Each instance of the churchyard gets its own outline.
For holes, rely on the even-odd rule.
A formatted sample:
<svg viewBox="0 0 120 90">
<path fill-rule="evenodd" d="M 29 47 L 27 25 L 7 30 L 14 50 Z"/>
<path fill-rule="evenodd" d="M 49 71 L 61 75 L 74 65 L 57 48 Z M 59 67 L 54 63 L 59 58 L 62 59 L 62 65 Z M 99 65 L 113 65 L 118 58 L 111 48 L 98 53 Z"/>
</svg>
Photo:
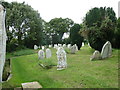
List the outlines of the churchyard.
<svg viewBox="0 0 120 90">
<path fill-rule="evenodd" d="M 68 63 L 67 69 L 66 69 L 59 71 L 57 69 L 57 62 L 58 62 L 56 54 L 57 50 L 54 48 L 50 48 L 52 52 L 52 57 L 50 58 L 44 58 L 43 61 L 45 61 L 54 66 L 50 67 L 52 68 L 46 69 L 42 68 L 39 64 L 41 61 L 42 60 L 38 60 L 38 50 L 33 50 L 34 53 L 30 53 L 30 52 L 25 53 L 23 49 L 23 51 L 22 53 L 26 54 L 30 54 L 31 55 L 27 55 L 17 56 L 22 54 L 18 52 L 14 52 L 17 54 L 12 55 L 8 54 L 8 57 L 11 57 L 12 73 L 11 71 L 12 76 L 11 79 L 4 83 L 3 82 L 3 87 L 6 88 L 10 88 L 21 87 L 21 83 L 31 82 L 35 81 L 39 82 L 42 86 L 44 88 L 117 88 L 118 86 L 118 50 L 113 49 L 112 56 L 111 58 L 107 58 L 103 60 L 98 60 L 90 61 L 90 57 L 93 54 L 94 50 L 92 49 L 87 45 L 84 46 L 80 49 L 82 50 L 77 51 L 76 54 L 71 54 L 70 52 L 67 48 L 66 52 L 67 51 L 69 52 L 67 55 L 67 65 Z"/>
<path fill-rule="evenodd" d="M 0 5 L 0 89 L 4 88 L 15 89 L 27 89 L 32 88 L 30 89 L 47 88 L 119 88 L 119 63 L 120 41 L 119 43 L 120 37 L 120 18 L 117 18 L 115 13 L 112 7 L 101 7 L 99 8 L 95 7 L 88 11 L 83 19 L 83 22 L 80 24 L 75 23 L 72 19 L 66 18 L 54 18 L 47 22 L 40 17 L 40 13 L 24 2 L 22 3 L 15 2 L 9 3 L 1 0 Z"/>
</svg>

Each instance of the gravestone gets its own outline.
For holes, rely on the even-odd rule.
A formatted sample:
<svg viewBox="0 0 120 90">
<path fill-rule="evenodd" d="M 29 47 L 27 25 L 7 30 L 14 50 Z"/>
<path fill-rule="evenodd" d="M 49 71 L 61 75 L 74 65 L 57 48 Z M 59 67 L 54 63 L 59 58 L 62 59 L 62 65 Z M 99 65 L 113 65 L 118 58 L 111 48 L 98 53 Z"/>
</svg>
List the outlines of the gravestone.
<svg viewBox="0 0 120 90">
<path fill-rule="evenodd" d="M 38 53 L 38 58 L 40 59 L 44 59 L 45 58 L 45 54 L 43 50 L 39 50 Z"/>
<path fill-rule="evenodd" d="M 62 44 L 58 44 L 58 47 L 62 47 Z"/>
<path fill-rule="evenodd" d="M 34 45 L 34 50 L 37 50 L 38 48 L 38 46 L 36 45 Z"/>
<path fill-rule="evenodd" d="M 45 48 L 45 46 L 42 46 L 42 50 L 46 49 Z"/>
<path fill-rule="evenodd" d="M 66 48 L 66 44 L 63 44 L 63 48 Z"/>
<path fill-rule="evenodd" d="M 78 51 L 78 47 L 75 43 L 74 47 L 76 48 L 76 51 Z"/>
<path fill-rule="evenodd" d="M 71 44 L 68 44 L 67 47 L 69 50 L 71 48 Z"/>
<path fill-rule="evenodd" d="M 52 56 L 51 51 L 48 47 L 46 50 L 46 58 L 50 58 Z"/>
<path fill-rule="evenodd" d="M 53 45 L 49 45 L 49 48 L 53 47 L 51 46 Z"/>
<path fill-rule="evenodd" d="M 5 27 L 5 16 L 6 12 L 3 6 L 0 4 L 0 84 L 2 82 L 2 78 L 3 70 L 5 62 L 6 50 L 6 41 L 7 37 Z"/>
<path fill-rule="evenodd" d="M 56 54 L 57 54 L 58 63 L 57 68 L 57 70 L 61 70 L 67 68 L 67 64 L 66 53 L 63 48 L 64 47 L 59 47 Z"/>
<path fill-rule="evenodd" d="M 26 90 L 30 90 L 28 89 L 32 90 L 40 88 L 42 88 L 42 87 L 39 83 L 35 81 L 36 82 L 32 82 L 22 83 L 22 86 L 23 90 L 25 89 Z"/>
<path fill-rule="evenodd" d="M 110 42 L 108 41 L 103 45 L 102 49 L 101 54 L 102 59 L 109 57 L 112 55 L 112 46 Z"/>
<path fill-rule="evenodd" d="M 82 42 L 82 48 L 84 46 L 84 42 Z"/>
<path fill-rule="evenodd" d="M 91 57 L 90 60 L 96 60 L 94 59 L 98 60 L 96 59 L 101 59 L 101 55 L 99 51 L 95 50 L 95 51 Z"/>
<path fill-rule="evenodd" d="M 74 54 L 75 54 L 76 50 L 76 46 L 74 44 L 70 49 L 71 53 Z"/>
</svg>

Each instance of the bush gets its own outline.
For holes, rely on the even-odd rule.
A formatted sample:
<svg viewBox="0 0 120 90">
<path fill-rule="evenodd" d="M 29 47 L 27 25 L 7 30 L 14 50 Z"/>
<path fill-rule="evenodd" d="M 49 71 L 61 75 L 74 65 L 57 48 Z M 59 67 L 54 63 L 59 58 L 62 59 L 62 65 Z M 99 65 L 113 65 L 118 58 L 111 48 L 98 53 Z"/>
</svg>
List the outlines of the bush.
<svg viewBox="0 0 120 90">
<path fill-rule="evenodd" d="M 81 27 L 79 24 L 75 24 L 70 30 L 70 37 L 71 43 L 72 45 L 77 44 L 79 51 L 82 45 L 83 39 L 83 38 L 79 33 L 79 31 Z"/>
<path fill-rule="evenodd" d="M 91 28 L 88 34 L 88 40 L 90 44 L 90 46 L 96 50 L 100 51 L 100 53 L 104 44 L 107 40 L 104 38 L 104 34 L 99 30 L 95 28 Z"/>
</svg>

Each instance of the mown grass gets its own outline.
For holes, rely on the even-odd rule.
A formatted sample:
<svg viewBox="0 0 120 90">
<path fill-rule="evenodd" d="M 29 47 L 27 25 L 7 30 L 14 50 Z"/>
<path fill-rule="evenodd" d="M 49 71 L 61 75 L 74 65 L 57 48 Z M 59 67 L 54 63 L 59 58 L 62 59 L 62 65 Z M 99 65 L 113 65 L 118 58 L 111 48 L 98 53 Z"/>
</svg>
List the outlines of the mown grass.
<svg viewBox="0 0 120 90">
<path fill-rule="evenodd" d="M 82 47 L 80 51 L 79 50 L 76 54 L 72 54 L 68 53 L 67 56 L 67 58 L 68 68 L 64 70 L 60 71 L 57 71 L 57 67 L 53 67 L 50 69 L 43 69 L 39 64 L 40 60 L 38 60 L 38 59 L 37 51 L 32 51 L 37 53 L 27 55 L 20 56 L 18 57 L 12 57 L 12 73 L 13 75 L 11 79 L 7 82 L 3 83 L 3 87 L 7 88 L 11 87 L 12 88 L 21 86 L 21 83 L 36 81 L 38 81 L 43 87 L 44 88 L 118 88 L 118 50 L 113 49 L 113 53 L 111 58 L 106 58 L 108 59 L 102 60 L 90 61 L 90 57 L 94 51 L 94 50 L 87 46 L 83 46 L 85 47 Z M 46 61 L 49 60 L 56 65 L 57 65 L 56 49 L 51 49 L 52 51 L 52 57 L 49 59 L 45 59 Z M 67 51 L 69 51 L 68 49 Z"/>
</svg>

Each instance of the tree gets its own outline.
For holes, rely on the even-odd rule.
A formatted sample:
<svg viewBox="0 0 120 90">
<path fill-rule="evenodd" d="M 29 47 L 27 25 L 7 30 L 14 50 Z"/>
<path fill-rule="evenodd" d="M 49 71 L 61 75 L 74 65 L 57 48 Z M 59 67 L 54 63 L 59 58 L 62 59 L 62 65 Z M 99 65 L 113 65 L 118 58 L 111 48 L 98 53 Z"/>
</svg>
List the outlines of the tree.
<svg viewBox="0 0 120 90">
<path fill-rule="evenodd" d="M 85 32 L 87 31 L 87 35 L 88 39 L 89 42 L 91 47 L 97 50 L 101 51 L 102 49 L 102 47 L 106 41 L 110 41 L 112 44 L 112 45 L 114 44 L 113 40 L 115 36 L 114 34 L 116 26 L 116 21 L 117 19 L 115 13 L 113 9 L 109 7 L 108 8 L 104 7 L 103 9 L 103 7 L 97 8 L 96 7 L 90 10 L 89 11 L 86 15 L 86 16 L 83 22 L 84 22 L 84 27 L 86 27 L 81 29 L 86 29 L 82 31 Z"/>
<path fill-rule="evenodd" d="M 58 38 L 55 39 L 59 42 L 55 42 L 56 43 L 61 43 L 62 39 L 64 33 L 69 32 L 71 27 L 75 24 L 74 23 L 71 19 L 67 18 L 64 19 L 60 18 L 55 18 L 53 19 L 49 22 L 51 35 Z M 54 41 L 52 42 L 54 43 Z"/>
<path fill-rule="evenodd" d="M 13 38 L 17 39 L 18 45 L 18 47 L 20 47 L 24 45 L 29 48 L 32 48 L 34 44 L 40 45 L 42 40 L 41 41 L 42 33 L 42 23 L 41 19 L 40 14 L 36 11 L 30 6 L 25 4 L 23 1 L 23 3 L 11 2 L 13 3 L 4 2 L 2 3 L 6 9 L 6 27 L 8 39 L 7 44 L 11 44 L 10 43 L 12 39 Z"/>
<path fill-rule="evenodd" d="M 84 37 L 80 36 L 79 32 L 80 28 L 81 28 L 79 24 L 75 24 L 70 30 L 70 40 L 72 45 L 75 44 L 77 44 L 79 51 L 81 47 L 82 45 L 83 38 Z"/>
</svg>

